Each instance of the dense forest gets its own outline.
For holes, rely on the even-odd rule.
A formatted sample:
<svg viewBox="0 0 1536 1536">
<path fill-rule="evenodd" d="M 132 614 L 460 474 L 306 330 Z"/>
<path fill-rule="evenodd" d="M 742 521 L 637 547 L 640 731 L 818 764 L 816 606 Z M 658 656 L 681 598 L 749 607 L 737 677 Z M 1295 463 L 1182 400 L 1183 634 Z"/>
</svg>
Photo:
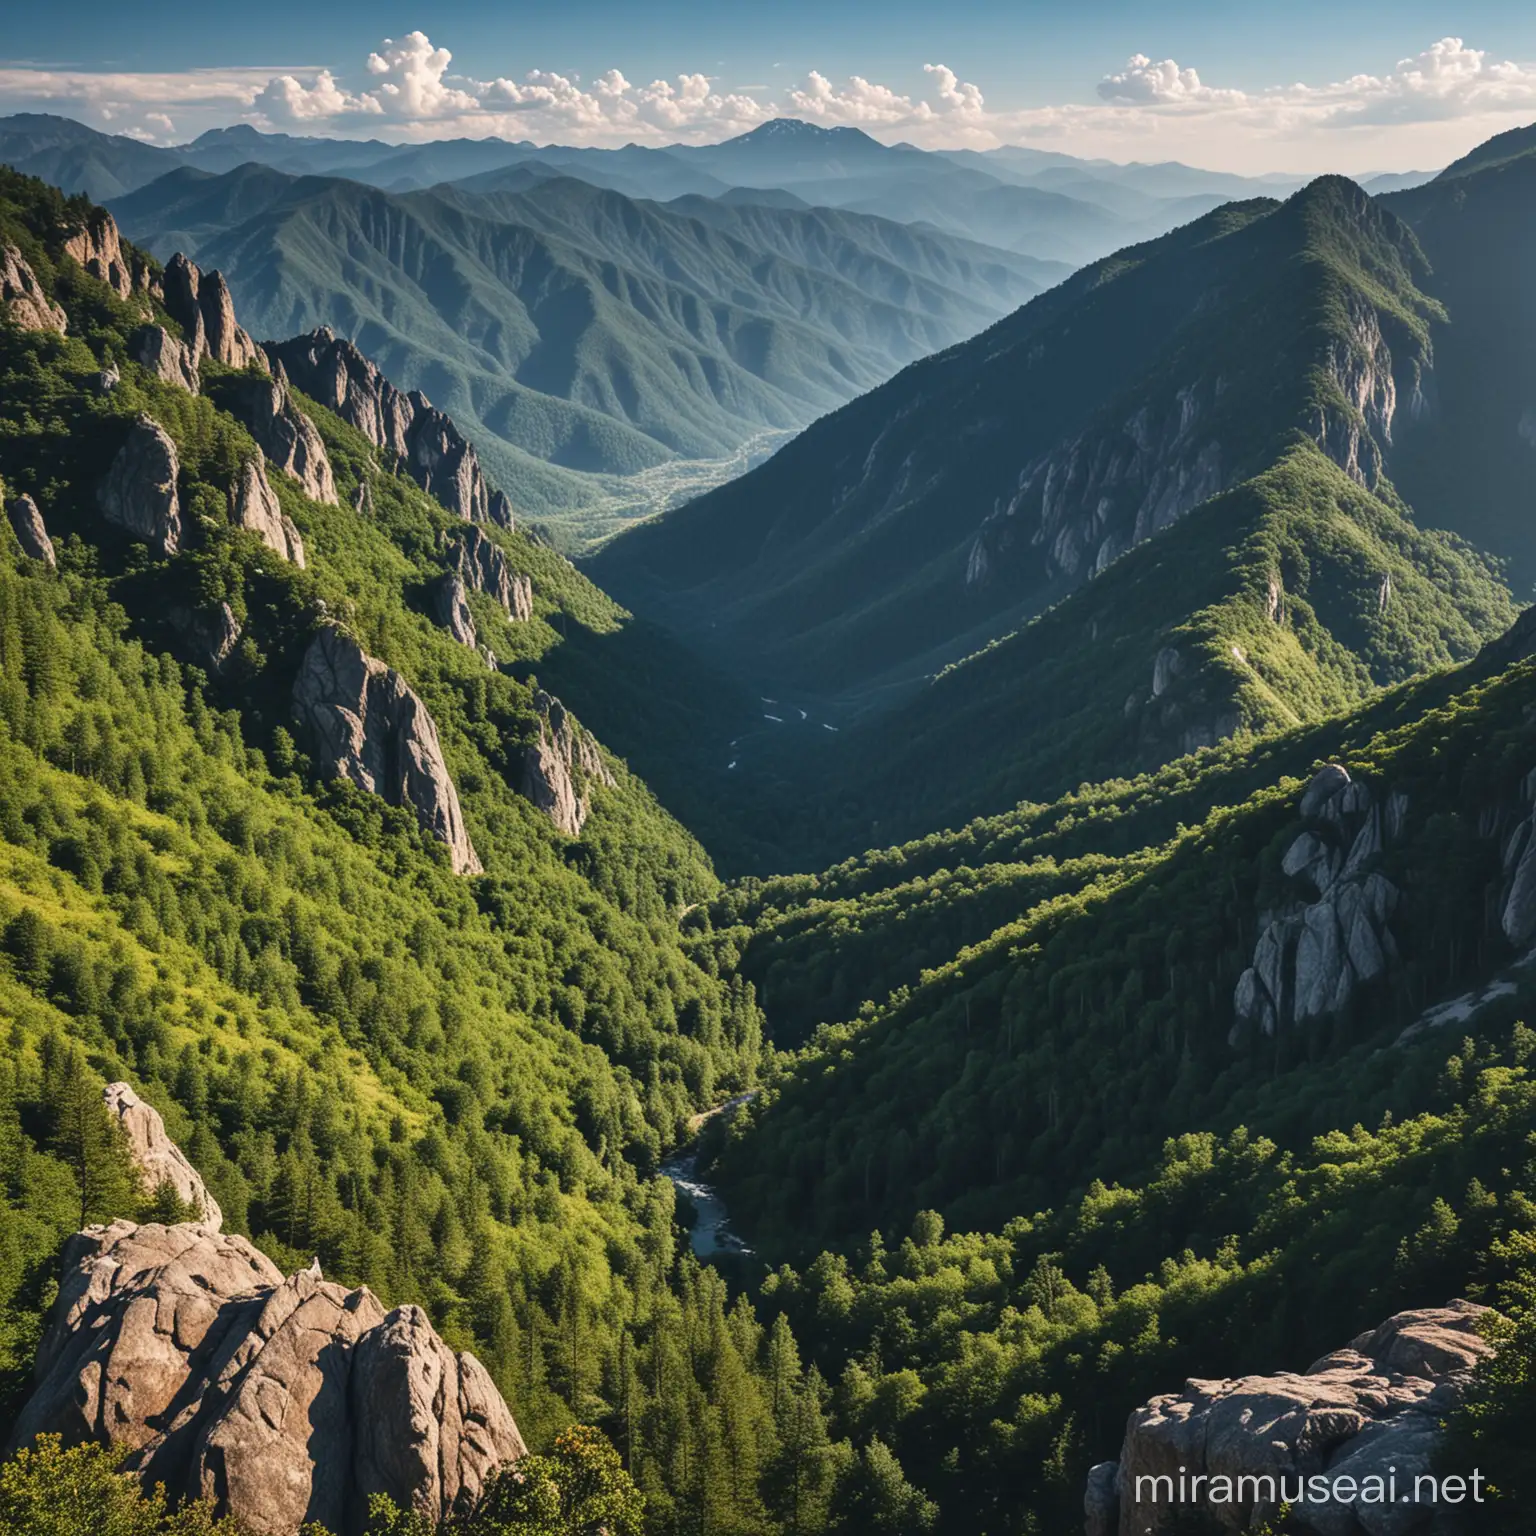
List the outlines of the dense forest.
<svg viewBox="0 0 1536 1536">
<path fill-rule="evenodd" d="M 230 409 L 243 375 L 207 361 L 195 394 L 134 361 L 128 338 L 146 319 L 181 334 L 150 288 L 124 300 L 64 251 L 92 210 L 36 182 L 0 171 L 0 230 L 69 317 L 67 333 L 0 324 L 0 497 L 32 496 L 56 546 L 57 564 L 0 551 L 0 1364 L 0 1427 L 17 1411 L 56 1286 L 60 1244 L 85 1221 L 189 1214 L 137 1188 L 99 1090 L 125 1077 L 159 1108 L 236 1230 L 277 1260 L 424 1306 L 445 1340 L 486 1363 L 536 1455 L 465 1536 L 576 1531 L 688 1536 L 1062 1532 L 1079 1521 L 1086 1467 L 1114 1453 L 1128 1408 L 1186 1376 L 1298 1365 L 1393 1309 L 1468 1293 L 1502 1306 L 1505 1346 L 1454 1424 L 1447 1455 L 1486 1467 L 1511 1502 L 1532 1491 L 1518 1433 L 1536 1367 L 1536 1173 L 1528 981 L 1500 924 L 1505 838 L 1527 815 L 1536 665 L 1498 642 L 1448 671 L 1512 613 L 1491 565 L 1419 533 L 1387 494 L 1360 497 L 1303 447 L 1275 473 L 1310 509 L 1253 528 L 1304 546 L 1343 504 L 1403 554 L 1405 601 L 1364 661 L 1320 624 L 1295 656 L 1309 724 L 1267 717 L 1223 745 L 808 873 L 721 884 L 702 845 L 727 824 L 711 789 L 694 819 L 678 739 L 697 727 L 713 739 L 747 708 L 740 694 L 522 530 L 481 529 L 535 596 L 526 620 L 472 590 L 466 600 L 495 668 L 433 617 L 458 521 L 355 429 L 295 391 L 335 471 L 334 505 L 273 469 L 273 491 L 308 553 L 300 568 L 231 518 L 231 489 L 258 446 Z M 1337 1008 L 1279 1030 L 1233 1028 L 1233 995 L 1271 915 L 1306 897 L 1289 857 L 1301 835 L 1334 835 L 1300 803 L 1320 764 L 1341 763 L 1387 827 L 1367 866 L 1399 892 L 1389 920 L 1395 961 Z M 314 634 L 339 622 L 430 709 L 483 872 L 464 876 L 413 813 L 321 772 L 291 709 L 294 681 Z M 0 1524 L 39 1530 L 48 1499 L 118 1509 L 123 1531 L 215 1532 L 212 1521 L 141 1496 L 107 1454 L 43 1443 L 0 1469 Z M 164 557 L 103 519 L 94 491 L 142 414 L 175 442 L 186 537 Z M 757 1252 L 699 1263 L 663 1162 L 704 1109 L 752 1094 L 699 1145 Z M 584 826 L 568 836 L 518 786 L 552 686 L 596 738 Z M 240 641 L 216 668 L 193 654 L 186 617 L 226 604 Z M 604 745 L 608 722 L 671 765 L 654 789 Z M 1212 620 L 1222 645 L 1253 615 L 1247 585 Z M 378 1536 L 419 1536 L 406 1512 L 378 1508 Z M 1442 607 L 1418 562 L 1436 566 L 1464 601 Z M 1471 987 L 1475 1004 L 1437 1027 L 1430 1009 Z"/>
</svg>

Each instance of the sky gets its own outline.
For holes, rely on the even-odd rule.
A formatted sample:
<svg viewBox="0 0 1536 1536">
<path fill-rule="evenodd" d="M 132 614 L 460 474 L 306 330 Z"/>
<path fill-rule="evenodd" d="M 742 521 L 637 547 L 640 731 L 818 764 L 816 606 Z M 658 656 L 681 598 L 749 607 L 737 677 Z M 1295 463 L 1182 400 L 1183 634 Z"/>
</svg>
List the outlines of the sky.
<svg viewBox="0 0 1536 1536">
<path fill-rule="evenodd" d="M 189 11 L 157 0 L 71 0 L 69 7 L 5 4 L 0 43 L 0 113 L 45 110 L 154 143 L 182 143 L 209 128 L 246 122 L 264 131 L 408 141 L 464 136 L 610 146 L 718 141 L 780 115 L 861 128 L 884 141 L 950 148 L 1021 144 L 1124 161 L 1175 160 L 1244 173 L 1435 169 L 1496 132 L 1536 120 L 1536 7 L 1529 4 L 1238 0 L 1169 3 L 887 0 L 789 0 L 745 6 L 725 0 L 438 1 L 278 0 Z"/>
</svg>

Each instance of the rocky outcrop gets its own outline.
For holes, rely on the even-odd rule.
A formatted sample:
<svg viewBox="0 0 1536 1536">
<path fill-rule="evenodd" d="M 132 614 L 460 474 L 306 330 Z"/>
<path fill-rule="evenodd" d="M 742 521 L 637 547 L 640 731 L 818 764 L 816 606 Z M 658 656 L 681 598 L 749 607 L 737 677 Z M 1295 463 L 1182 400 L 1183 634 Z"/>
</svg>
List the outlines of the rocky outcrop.
<svg viewBox="0 0 1536 1536">
<path fill-rule="evenodd" d="M 181 521 L 178 485 L 179 462 L 174 442 L 164 430 L 148 416 L 138 418 L 97 491 L 98 506 L 106 519 L 148 543 L 160 556 L 174 554 L 180 547 Z"/>
<path fill-rule="evenodd" d="M 7 502 L 7 513 L 12 530 L 24 553 L 29 557 L 42 562 L 51 568 L 56 567 L 56 554 L 38 506 L 30 495 L 21 495 Z"/>
<path fill-rule="evenodd" d="M 1458 1402 L 1472 1369 L 1491 1349 L 1476 1330 L 1486 1308 L 1456 1300 L 1444 1307 L 1401 1313 L 1298 1374 L 1288 1372 L 1230 1380 L 1189 1380 L 1181 1392 L 1153 1399 L 1131 1413 L 1119 1460 L 1093 1468 L 1084 1502 L 1088 1536 L 1140 1536 L 1165 1529 L 1175 1518 L 1197 1508 L 1222 1529 L 1237 1532 L 1274 1515 L 1289 1487 L 1296 1529 L 1322 1536 L 1405 1536 L 1428 1529 L 1433 1507 L 1413 1501 L 1414 1478 L 1429 1471 L 1441 1437 L 1440 1418 Z M 1340 1497 L 1326 1504 L 1296 1499 L 1297 1480 L 1321 1473 L 1354 1478 L 1355 1498 Z M 1380 1477 L 1382 1491 L 1395 1470 L 1397 1503 L 1386 1503 L 1367 1479 Z"/>
<path fill-rule="evenodd" d="M 966 586 L 982 586 L 1029 550 L 1043 552 L 1047 573 L 1075 580 L 1097 574 L 1127 550 L 1180 519 L 1195 506 L 1220 492 L 1231 479 L 1211 417 L 1224 383 L 1220 379 L 1195 381 L 1175 391 L 1163 405 L 1141 407 L 1126 419 L 1106 422 L 1028 462 L 1020 473 L 1012 496 L 997 504 L 978 530 L 967 561 Z"/>
<path fill-rule="evenodd" d="M 357 429 L 368 440 L 402 458 L 406 456 L 413 409 L 407 398 L 349 341 L 337 338 L 328 326 L 283 342 L 266 342 L 266 352 L 274 368 L 281 366 L 295 387 Z"/>
<path fill-rule="evenodd" d="M 1531 807 L 1505 839 L 1502 854 L 1503 885 L 1499 909 L 1502 932 L 1512 945 L 1524 949 L 1536 936 L 1536 769 L 1525 778 L 1522 788 L 1523 801 L 1522 810 Z"/>
<path fill-rule="evenodd" d="M 492 538 L 472 525 L 454 538 L 452 554 L 456 571 L 467 585 L 490 596 L 504 608 L 511 619 L 524 622 L 533 616 L 533 590 L 530 577 L 513 571 L 505 554 Z"/>
<path fill-rule="evenodd" d="M 468 521 L 497 523 L 510 529 L 515 519 L 506 496 L 489 488 L 474 449 L 446 414 L 436 409 L 422 392 L 401 393 L 351 342 L 339 338 L 327 327 L 283 342 L 266 344 L 273 367 L 281 365 L 298 389 L 357 428 L 370 441 L 402 459 L 413 479 L 447 509 Z"/>
<path fill-rule="evenodd" d="M 265 368 L 265 357 L 235 320 L 233 301 L 223 274 L 215 270 L 205 274 L 181 253 L 175 255 L 164 271 L 164 302 L 167 311 L 182 328 L 187 345 L 198 362 L 205 355 L 232 368 L 244 368 L 255 362 Z"/>
<path fill-rule="evenodd" d="M 172 609 L 168 617 L 172 626 L 186 643 L 192 662 L 215 676 L 221 672 L 241 639 L 242 629 L 228 601 L 222 601 L 217 604 L 195 610 L 181 607 Z"/>
<path fill-rule="evenodd" d="M 294 708 L 323 774 L 345 778 L 394 805 L 413 808 L 422 826 L 447 847 L 454 872 L 471 875 L 483 870 L 465 828 L 457 793 L 444 761 L 435 723 L 423 703 L 397 672 L 366 654 L 346 632 L 332 626 L 321 629 L 309 646 L 294 686 Z"/>
<path fill-rule="evenodd" d="M 251 458 L 243 463 L 230 490 L 231 520 L 234 525 L 255 534 L 275 553 L 302 569 L 305 565 L 305 553 L 301 537 L 291 519 L 284 513 L 267 477 L 262 460 Z"/>
<path fill-rule="evenodd" d="M 134 332 L 128 342 L 129 356 L 164 381 L 195 394 L 199 391 L 200 381 L 196 357 L 191 349 L 158 324 L 146 324 Z"/>
<path fill-rule="evenodd" d="M 339 504 L 333 473 L 323 441 L 312 420 L 293 402 L 287 385 L 281 378 L 248 375 L 236 380 L 220 394 L 220 400 L 249 430 L 270 464 L 294 477 L 311 499 L 330 505 Z"/>
<path fill-rule="evenodd" d="M 566 835 L 579 836 L 590 812 L 589 788 L 594 782 L 611 788 L 615 782 L 594 739 L 577 724 L 558 699 L 540 690 L 534 698 L 539 714 L 539 738 L 524 750 L 520 791 Z"/>
<path fill-rule="evenodd" d="M 0 243 L 0 316 L 24 330 L 39 331 L 50 330 L 62 335 L 67 332 L 67 317 L 62 307 L 52 301 L 44 291 L 32 268 L 16 247 L 7 243 Z"/>
<path fill-rule="evenodd" d="M 449 1350 L 417 1307 L 386 1312 L 371 1292 L 325 1281 L 317 1265 L 286 1278 L 244 1238 L 214 1232 L 207 1224 L 142 1225 L 121 1221 L 79 1233 L 65 1244 L 62 1287 L 38 1358 L 35 1390 L 16 1424 L 12 1449 L 43 1433 L 127 1447 L 126 1468 L 178 1498 L 205 1497 L 254 1536 L 294 1536 L 309 1521 L 344 1536 L 362 1532 L 369 1494 L 383 1491 L 435 1524 L 473 1509 L 492 1475 L 526 1453 L 512 1415 L 478 1360 Z"/>
<path fill-rule="evenodd" d="M 150 291 L 153 283 L 148 262 L 140 252 L 123 245 L 115 220 L 103 210 L 93 208 L 84 226 L 64 242 L 64 249 L 87 273 L 103 282 L 125 301 L 135 294 Z"/>
<path fill-rule="evenodd" d="M 438 578 L 431 586 L 431 598 L 434 616 L 439 625 L 447 629 L 457 643 L 477 650 L 478 643 L 474 622 L 468 606 L 464 580 L 457 571 L 451 571 Z"/>
<path fill-rule="evenodd" d="M 1313 436 L 1322 450 L 1352 478 L 1373 488 L 1381 477 L 1383 452 L 1392 443 L 1392 426 L 1398 403 L 1392 354 L 1383 335 L 1377 309 L 1361 295 L 1351 292 L 1347 301 L 1349 325 L 1347 337 L 1331 342 L 1323 370 L 1336 391 L 1336 398 L 1317 405 Z"/>
<path fill-rule="evenodd" d="M 1292 903 L 1263 919 L 1251 966 L 1241 975 L 1234 996 L 1234 1044 L 1248 1028 L 1270 1035 L 1293 1024 L 1343 1010 L 1360 986 L 1382 976 L 1398 952 L 1388 924 L 1401 893 L 1374 865 L 1384 845 L 1400 832 L 1407 809 L 1406 797 L 1395 793 L 1382 801 L 1366 783 L 1353 781 L 1342 766 L 1331 763 L 1318 771 L 1301 797 L 1301 815 L 1313 824 L 1294 839 L 1283 858 L 1283 874 L 1310 888 L 1315 900 Z"/>
<path fill-rule="evenodd" d="M 104 1089 L 104 1105 L 117 1119 L 124 1132 L 129 1150 L 147 1196 L 168 1184 L 180 1201 L 195 1211 L 197 1220 L 210 1232 L 219 1233 L 224 1219 L 218 1202 L 207 1189 L 202 1177 L 167 1133 L 160 1113 L 152 1106 L 141 1100 L 127 1082 L 114 1082 Z"/>
</svg>

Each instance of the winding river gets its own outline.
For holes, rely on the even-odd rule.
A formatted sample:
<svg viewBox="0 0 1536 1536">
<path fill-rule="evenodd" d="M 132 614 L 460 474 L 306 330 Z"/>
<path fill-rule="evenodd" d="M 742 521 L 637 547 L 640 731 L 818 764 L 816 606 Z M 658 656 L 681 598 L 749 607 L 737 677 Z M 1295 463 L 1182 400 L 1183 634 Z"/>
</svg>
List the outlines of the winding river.
<svg viewBox="0 0 1536 1536">
<path fill-rule="evenodd" d="M 661 1164 L 661 1171 L 690 1201 L 697 1215 L 689 1236 L 692 1248 L 697 1257 L 705 1258 L 718 1253 L 749 1254 L 753 1251 L 730 1229 L 728 1212 L 724 1202 L 713 1187 L 698 1176 L 696 1150 L 691 1142 Z M 696 1134 L 706 1121 L 721 1113 L 730 1113 L 756 1095 L 750 1093 L 738 1096 L 695 1118 L 690 1127 Z"/>
</svg>

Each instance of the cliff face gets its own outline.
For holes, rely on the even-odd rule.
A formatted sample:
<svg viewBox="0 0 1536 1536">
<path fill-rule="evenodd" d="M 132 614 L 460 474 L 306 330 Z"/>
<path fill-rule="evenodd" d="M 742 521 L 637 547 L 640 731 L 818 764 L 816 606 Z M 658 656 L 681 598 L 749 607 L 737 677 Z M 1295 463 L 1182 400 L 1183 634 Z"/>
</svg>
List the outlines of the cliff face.
<svg viewBox="0 0 1536 1536">
<path fill-rule="evenodd" d="M 1404 1536 L 1429 1530 L 1434 1508 L 1413 1502 L 1414 1477 L 1430 1472 L 1441 1437 L 1440 1418 L 1458 1402 L 1473 1368 L 1490 1350 L 1476 1328 L 1486 1309 L 1461 1300 L 1440 1308 L 1401 1313 L 1310 1366 L 1307 1371 L 1218 1381 L 1190 1380 L 1182 1391 L 1153 1399 L 1130 1414 L 1120 1458 L 1092 1469 L 1085 1498 L 1086 1536 L 1146 1536 L 1197 1510 L 1215 1521 L 1218 1529 L 1237 1532 L 1277 1514 L 1281 1478 L 1294 1490 L 1298 1479 L 1321 1473 L 1353 1480 L 1357 1498 L 1321 1503 L 1298 1502 L 1291 1518 L 1298 1530 L 1321 1536 Z M 1395 1474 L 1400 1501 L 1385 1508 L 1365 1481 Z"/>
<path fill-rule="evenodd" d="M 435 723 L 423 703 L 398 673 L 365 653 L 345 632 L 333 627 L 321 629 L 309 646 L 294 686 L 294 706 L 322 774 L 344 777 L 395 805 L 413 808 L 422 826 L 447 847 L 455 873 L 477 874 L 483 870 L 465 828 L 457 793 L 444 761 Z"/>
<path fill-rule="evenodd" d="M 479 528 L 471 526 L 455 538 L 452 553 L 455 570 L 469 587 L 488 595 L 501 604 L 511 619 L 524 622 L 533 616 L 533 588 L 529 576 L 513 572 L 505 554 L 497 544 Z"/>
<path fill-rule="evenodd" d="M 265 358 L 237 322 L 228 285 L 220 272 L 202 273 L 195 264 L 178 252 L 164 270 L 164 306 L 182 328 L 188 345 L 199 362 L 204 354 L 230 367 L 243 368 L 255 363 L 265 368 Z"/>
<path fill-rule="evenodd" d="M 67 318 L 62 307 L 52 301 L 43 290 L 31 266 L 14 246 L 0 242 L 0 314 L 23 330 L 52 330 L 63 336 L 67 329 Z"/>
<path fill-rule="evenodd" d="M 511 529 L 515 518 L 506 495 L 489 487 L 474 449 L 446 414 L 436 409 L 422 392 L 401 393 L 351 342 L 337 338 L 328 327 L 283 342 L 267 343 L 267 353 L 275 367 L 281 367 L 297 388 L 357 428 L 367 439 L 399 456 L 416 482 L 450 511 L 471 522 L 493 522 Z"/>
<path fill-rule="evenodd" d="M 541 691 L 535 696 L 540 718 L 538 739 L 524 750 L 521 792 L 567 836 L 579 836 L 590 813 L 590 787 L 594 784 L 612 787 L 615 782 L 594 739 L 571 718 L 559 699 Z"/>
<path fill-rule="evenodd" d="M 219 398 L 249 430 L 269 462 L 298 481 L 309 498 L 327 504 L 338 504 L 333 472 L 322 438 L 310 418 L 293 401 L 284 376 L 265 378 L 248 375 L 235 380 Z"/>
<path fill-rule="evenodd" d="M 178 552 L 182 529 L 178 483 L 180 468 L 175 444 L 165 430 L 146 415 L 134 424 L 97 491 L 98 505 L 106 519 L 149 544 L 156 553 L 165 556 Z"/>
<path fill-rule="evenodd" d="M 135 294 L 151 291 L 154 285 L 148 265 L 142 253 L 124 249 L 115 220 L 104 209 L 93 209 L 85 225 L 64 242 L 64 250 L 90 275 L 107 284 L 120 298 L 127 300 Z"/>
<path fill-rule="evenodd" d="M 286 1277 L 244 1237 L 220 1233 L 216 1220 L 166 1226 L 121 1221 L 80 1231 L 65 1244 L 59 1295 L 37 1358 L 34 1392 L 17 1421 L 8 1452 L 45 1433 L 126 1447 L 126 1468 L 178 1498 L 207 1498 L 254 1536 L 293 1536 L 310 1521 L 344 1536 L 363 1530 L 369 1496 L 380 1492 L 433 1523 L 471 1511 L 494 1474 L 526 1453 L 514 1417 L 477 1359 L 449 1350 L 417 1306 L 386 1311 L 369 1291 L 326 1282 L 317 1267 Z M 158 1115 L 124 1084 L 114 1084 L 106 1098 L 128 1127 L 135 1153 L 174 1182 L 182 1178 L 218 1214 L 195 1171 L 165 1134 Z"/>
<path fill-rule="evenodd" d="M 199 392 L 200 382 L 197 357 L 191 347 L 172 336 L 164 327 L 157 324 L 146 324 L 133 334 L 129 341 L 129 356 L 165 381 L 195 394 Z"/>
<path fill-rule="evenodd" d="M 56 566 L 56 554 L 41 513 L 34 499 L 28 495 L 22 495 L 9 501 L 7 508 L 8 519 L 19 544 L 26 555 L 42 562 L 51 568 Z"/>
<path fill-rule="evenodd" d="M 302 569 L 306 563 L 302 540 L 292 520 L 283 512 L 267 477 L 261 460 L 252 458 L 243 463 L 231 488 L 231 519 L 234 524 L 256 534 L 275 553 Z"/>
</svg>

